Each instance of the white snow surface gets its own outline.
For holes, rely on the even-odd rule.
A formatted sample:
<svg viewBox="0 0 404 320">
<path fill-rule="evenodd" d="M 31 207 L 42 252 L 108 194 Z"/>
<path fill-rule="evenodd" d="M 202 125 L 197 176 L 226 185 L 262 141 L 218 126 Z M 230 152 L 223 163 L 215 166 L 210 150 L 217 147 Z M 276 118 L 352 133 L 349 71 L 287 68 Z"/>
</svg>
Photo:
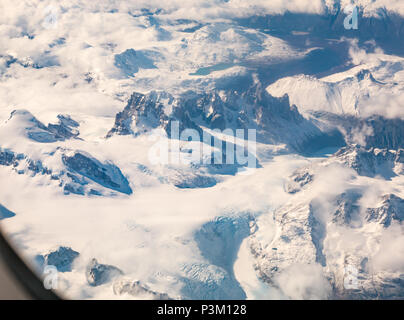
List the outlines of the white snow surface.
<svg viewBox="0 0 404 320">
<path fill-rule="evenodd" d="M 404 180 L 401 163 L 396 165 L 395 174 L 386 179 L 382 176 L 361 176 L 340 159 L 323 162 L 330 154 L 325 151 L 309 156 L 293 153 L 283 144 L 257 144 L 257 157 L 262 167 L 233 175 L 213 175 L 217 183 L 209 188 L 178 188 L 173 184 L 188 178 L 198 178 L 200 173 L 190 165 L 168 165 L 151 163 L 149 153 L 153 142 L 149 135 L 107 135 L 133 92 L 147 93 L 153 90 L 164 90 L 178 96 L 188 90 L 207 91 L 236 79 L 252 78 L 256 81 L 261 67 L 300 63 L 317 47 L 295 45 L 275 32 L 241 25 L 235 19 L 267 14 L 299 13 L 323 14 L 338 4 L 343 7 L 349 4 L 348 0 L 272 1 L 258 0 L 248 1 L 234 0 L 178 1 L 132 1 L 2 0 L 0 5 L 0 165 L 3 155 L 13 155 L 13 161 L 0 167 L 0 228 L 32 267 L 40 272 L 36 257 L 67 246 L 81 254 L 73 262 L 71 272 L 60 272 L 57 292 L 70 299 L 149 299 L 165 293 L 172 299 L 322 299 L 333 297 L 332 284 L 341 287 L 344 268 L 347 262 L 358 266 L 369 256 L 377 283 L 383 284 L 404 274 L 404 224 L 395 220 L 387 227 L 365 219 L 366 209 L 382 207 L 381 197 L 390 194 L 404 198 Z M 385 53 L 378 46 L 368 53 L 355 41 L 340 39 L 350 44 L 349 58 L 343 70 L 318 77 L 314 74 L 295 74 L 283 76 L 268 85 L 266 91 L 274 97 L 288 96 L 290 101 L 306 119 L 314 111 L 365 118 L 376 114 L 389 119 L 404 120 L 404 59 L 398 55 Z M 130 283 L 138 281 L 146 290 L 117 295 L 113 280 L 97 286 L 90 286 L 85 276 L 87 263 L 94 257 L 101 263 L 118 267 L 124 274 L 119 280 Z M 334 225 L 335 198 L 354 189 L 362 194 L 358 204 L 363 224 L 357 227 Z M 380 9 L 388 7 L 390 12 L 404 14 L 402 1 L 360 0 L 365 15 L 376 16 Z M 287 192 L 286 184 L 298 168 L 312 168 L 315 179 L 296 194 Z M 326 264 L 320 264 L 309 224 L 313 205 L 315 217 L 326 232 L 320 241 Z M 58 136 L 50 128 L 60 122 L 60 115 L 67 115 L 78 124 L 73 130 L 77 137 Z M 100 167 L 97 172 L 75 170 L 66 160 L 79 154 Z M 68 173 L 79 176 L 84 187 L 83 195 L 67 192 Z M 102 184 L 96 175 L 106 173 L 112 181 Z M 110 188 L 116 182 L 128 185 Z M 237 83 L 239 91 L 244 88 L 244 82 Z M 370 279 L 362 285 L 368 290 Z"/>
</svg>

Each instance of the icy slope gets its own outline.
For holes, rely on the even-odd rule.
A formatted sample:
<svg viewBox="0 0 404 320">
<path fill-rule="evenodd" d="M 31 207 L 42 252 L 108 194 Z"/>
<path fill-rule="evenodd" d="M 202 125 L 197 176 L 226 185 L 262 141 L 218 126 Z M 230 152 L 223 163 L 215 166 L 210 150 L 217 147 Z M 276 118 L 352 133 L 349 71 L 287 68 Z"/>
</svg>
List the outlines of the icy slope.
<svg viewBox="0 0 404 320">
<path fill-rule="evenodd" d="M 258 218 L 256 230 L 248 239 L 251 254 L 255 257 L 255 267 L 260 278 L 293 299 L 341 299 L 403 299 L 404 293 L 402 285 L 403 277 L 403 262 L 402 247 L 398 248 L 397 254 L 389 260 L 385 251 L 397 245 L 389 240 L 396 236 L 398 241 L 402 241 L 403 235 L 402 225 L 404 209 L 402 172 L 394 177 L 385 177 L 385 166 L 401 166 L 394 152 L 377 151 L 362 152 L 341 150 L 335 156 L 313 165 L 308 169 L 300 169 L 292 178 L 293 182 L 288 184 L 287 190 L 294 194 L 292 200 L 272 211 Z M 354 286 L 348 285 L 349 272 L 353 272 L 355 276 Z M 382 171 L 382 176 L 374 176 L 375 167 Z M 339 165 L 352 167 L 357 173 Z M 303 190 L 296 187 L 299 183 L 304 186 Z M 359 178 L 364 174 L 367 178 Z"/>
<path fill-rule="evenodd" d="M 162 127 L 169 135 L 173 121 L 179 122 L 180 132 L 186 128 L 196 129 L 201 135 L 204 127 L 223 130 L 228 129 L 234 130 L 239 129 L 257 129 L 257 141 L 269 144 L 285 144 L 300 152 L 315 151 L 310 149 L 310 145 L 322 148 L 324 144 L 340 146 L 344 143 L 341 134 L 336 131 L 324 132 L 311 122 L 300 115 L 295 106 L 290 104 L 287 96 L 275 98 L 264 91 L 261 83 L 257 82 L 241 91 L 229 90 L 215 90 L 203 93 L 188 91 L 176 97 L 166 92 L 151 92 L 145 95 L 134 93 L 123 111 L 117 114 L 114 126 L 107 135 L 119 134 L 124 135 L 131 134 L 136 135 L 149 132 L 153 129 Z"/>
<path fill-rule="evenodd" d="M 322 79 L 301 75 L 293 77 L 284 78 L 279 80 L 267 88 L 268 92 L 274 96 L 279 97 L 287 94 L 290 98 L 291 103 L 297 105 L 300 112 L 305 113 L 311 111 L 323 111 L 338 114 L 345 114 L 367 116 L 378 110 L 372 110 L 369 105 L 384 98 L 385 100 L 389 96 L 402 95 L 404 92 L 404 83 L 401 78 L 400 74 L 404 67 L 402 59 L 390 61 L 382 60 L 384 56 L 376 57 L 376 61 L 369 70 L 366 64 L 348 71 Z M 387 104 L 386 109 L 390 108 Z"/>
<path fill-rule="evenodd" d="M 77 139 L 79 132 L 77 128 L 79 124 L 68 116 L 58 115 L 59 124 L 50 124 L 46 126 L 38 120 L 29 112 L 25 110 L 17 110 L 12 112 L 10 118 L 0 126 L 0 147 L 0 161 L 0 165 L 8 167 L 15 174 L 25 174 L 31 176 L 39 175 L 45 184 L 61 187 L 65 194 L 73 193 L 83 195 L 102 195 L 104 191 L 102 187 L 110 190 L 128 194 L 132 193 L 129 183 L 118 167 L 109 162 L 102 163 L 84 151 L 70 149 L 65 146 L 60 146 L 56 143 L 71 139 Z"/>
<path fill-rule="evenodd" d="M 379 149 L 375 148 L 369 149 L 356 145 L 352 145 L 341 149 L 329 158 L 320 162 L 312 164 L 308 167 L 299 168 L 287 181 L 285 185 L 285 190 L 290 193 L 295 193 L 299 191 L 304 187 L 312 183 L 316 175 L 316 171 L 321 170 L 338 165 L 355 170 L 358 175 L 369 177 L 382 177 L 385 179 L 391 179 L 404 173 L 403 168 L 404 163 L 403 159 L 404 149 L 395 150 Z"/>
<path fill-rule="evenodd" d="M 59 270 L 58 292 L 75 299 L 228 299 L 279 298 L 284 299 L 403 298 L 403 218 L 404 78 L 402 1 L 359 0 L 359 30 L 344 29 L 348 0 L 266 1 L 257 0 L 157 1 L 13 1 L 5 0 L 0 3 L 0 145 L 0 217 L 2 230 L 41 273 L 44 266 L 55 265 Z M 190 128 L 233 147 L 242 146 L 254 165 L 211 164 L 216 155 L 227 159 L 227 152 L 201 141 L 177 140 L 172 129 L 177 120 L 180 130 Z M 257 129 L 256 151 L 245 150 L 245 138 L 232 139 L 230 133 L 238 129 Z M 161 145 L 176 144 L 166 155 L 185 162 L 155 161 L 153 153 Z M 192 158 L 193 146 L 208 148 L 202 164 Z M 350 271 L 357 275 L 357 287 L 345 282 Z"/>
</svg>

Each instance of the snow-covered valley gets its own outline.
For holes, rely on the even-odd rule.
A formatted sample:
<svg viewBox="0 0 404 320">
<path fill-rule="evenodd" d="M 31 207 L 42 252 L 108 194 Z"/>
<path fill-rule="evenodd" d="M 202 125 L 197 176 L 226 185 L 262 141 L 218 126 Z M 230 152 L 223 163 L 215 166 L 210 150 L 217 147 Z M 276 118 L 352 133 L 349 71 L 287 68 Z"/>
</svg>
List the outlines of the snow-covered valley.
<svg viewBox="0 0 404 320">
<path fill-rule="evenodd" d="M 404 8 L 400 1 L 358 1 L 359 30 L 344 30 L 345 7 L 350 4 L 345 0 L 269 2 L 265 1 L 213 0 L 185 3 L 169 0 L 164 5 L 156 1 L 22 1 L 3 1 L 5 15 L 0 18 L 0 228 L 39 276 L 48 265 L 58 269 L 57 292 L 66 298 L 85 299 L 404 299 Z M 174 131 L 187 132 L 185 138 Z"/>
</svg>

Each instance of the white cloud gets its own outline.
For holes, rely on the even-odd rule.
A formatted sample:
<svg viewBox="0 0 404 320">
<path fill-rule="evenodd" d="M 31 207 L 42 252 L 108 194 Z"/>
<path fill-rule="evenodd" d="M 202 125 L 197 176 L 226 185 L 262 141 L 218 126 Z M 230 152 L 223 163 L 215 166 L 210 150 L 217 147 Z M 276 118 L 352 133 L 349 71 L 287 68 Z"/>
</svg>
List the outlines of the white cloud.
<svg viewBox="0 0 404 320">
<path fill-rule="evenodd" d="M 371 99 L 368 99 L 362 102 L 359 108 L 361 116 L 366 117 L 374 115 L 380 115 L 390 119 L 397 118 L 404 120 L 404 92 L 398 94 L 383 94 L 378 96 Z"/>
<path fill-rule="evenodd" d="M 404 269 L 404 226 L 395 224 L 387 230 L 383 232 L 380 242 L 379 250 L 375 254 L 373 258 L 373 266 L 375 269 L 375 271 L 384 271 L 397 272 L 402 273 Z"/>
<path fill-rule="evenodd" d="M 351 133 L 352 135 L 351 139 L 353 143 L 354 143 L 358 144 L 362 146 L 366 146 L 366 141 L 367 137 L 372 136 L 374 132 L 372 127 L 371 127 L 367 125 L 362 126 L 364 127 L 358 128 L 354 128 Z"/>
<path fill-rule="evenodd" d="M 15 63 L 6 70 L 6 57 L 0 58 L 0 73 L 6 73 L 0 88 L 0 120 L 7 118 L 13 109 L 21 108 L 28 109 L 43 122 L 53 122 L 57 113 L 71 113 L 73 118 L 81 121 L 80 132 L 84 141 L 66 142 L 65 147 L 71 148 L 84 147 L 93 153 L 115 161 L 137 186 L 143 183 L 144 175 L 140 174 L 134 164 L 143 162 L 149 146 L 125 137 L 118 137 L 115 144 L 102 139 L 113 124 L 113 116 L 125 105 L 114 97 L 114 93 L 133 91 L 128 82 L 118 81 L 112 55 L 127 49 L 166 48 L 158 40 L 156 28 L 144 29 L 144 20 L 132 17 L 128 12 L 135 14 L 142 8 L 157 8 L 165 4 L 163 18 L 222 19 L 250 14 L 281 13 L 285 11 L 323 13 L 324 5 L 322 0 L 298 0 L 280 1 L 257 0 L 249 1 L 233 0 L 228 2 L 219 0 L 197 1 L 171 0 L 94 1 L 66 0 L 25 1 L 1 0 L 0 5 L 0 55 L 11 55 L 19 60 L 30 59 L 34 62 L 41 62 L 45 54 L 56 58 L 58 65 L 43 69 L 25 68 Z M 200 259 L 189 241 L 190 232 L 206 221 L 224 212 L 237 211 L 261 212 L 283 204 L 290 195 L 285 194 L 282 183 L 285 176 L 289 175 L 296 164 L 291 159 L 279 158 L 252 176 L 238 176 L 210 190 L 179 191 L 170 186 L 136 190 L 136 197 L 132 199 L 121 198 L 99 199 L 67 198 L 59 194 L 60 190 L 42 177 L 29 177 L 21 175 L 11 175 L 7 168 L 0 168 L 0 178 L 11 183 L 0 185 L 2 200 L 7 199 L 7 204 L 17 212 L 16 218 L 8 221 L 7 227 L 31 253 L 47 249 L 50 243 L 65 243 L 80 251 L 87 258 L 95 256 L 101 260 L 121 267 L 130 276 L 144 278 L 153 277 L 162 270 L 178 270 L 179 264 Z M 287 296 L 299 299 L 326 298 L 330 289 L 317 265 L 292 266 L 276 280 Z M 311 193 L 324 199 L 324 208 L 333 195 L 344 191 L 353 171 L 330 167 L 320 173 L 322 178 L 314 181 Z M 57 26 L 51 29 L 45 25 L 49 5 L 57 8 Z M 72 283 L 71 293 L 78 297 L 84 294 L 81 274 Z M 358 49 L 352 49 L 352 60 L 361 63 L 369 57 Z M 386 263 L 398 268 L 401 262 L 391 261 L 381 254 L 377 261 L 382 266 Z M 94 83 L 86 83 L 83 76 L 89 71 L 94 75 Z M 400 109 L 398 99 L 388 113 L 396 114 Z M 396 242 L 393 247 L 398 253 L 402 249 Z M 50 45 L 63 38 L 61 45 Z M 177 37 L 169 45 L 176 45 Z M 234 40 L 229 33 L 229 43 Z M 3 137 L 3 143 L 11 143 Z M 360 132 L 357 139 L 363 139 Z M 43 152 L 45 147 L 37 149 Z"/>
<path fill-rule="evenodd" d="M 284 294 L 292 299 L 305 300 L 310 300 L 327 299 L 327 298 L 331 291 L 331 287 L 327 280 L 324 276 L 323 271 L 321 266 L 317 264 L 310 265 L 300 264 L 294 264 L 276 277 L 275 281 Z"/>
</svg>

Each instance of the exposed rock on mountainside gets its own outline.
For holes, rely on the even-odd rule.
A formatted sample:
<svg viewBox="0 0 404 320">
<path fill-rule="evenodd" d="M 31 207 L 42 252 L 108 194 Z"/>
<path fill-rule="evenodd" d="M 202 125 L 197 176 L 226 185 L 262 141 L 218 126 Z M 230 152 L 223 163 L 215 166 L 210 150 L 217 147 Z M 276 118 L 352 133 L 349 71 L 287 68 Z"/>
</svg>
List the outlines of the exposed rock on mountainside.
<svg viewBox="0 0 404 320">
<path fill-rule="evenodd" d="M 177 175 L 169 178 L 169 182 L 174 184 L 177 188 L 183 189 L 198 188 L 207 188 L 215 186 L 217 182 L 215 178 L 209 176 L 205 176 L 197 174 L 185 174 L 183 175 Z"/>
<path fill-rule="evenodd" d="M 140 68 L 145 69 L 151 69 L 156 68 L 154 65 L 153 60 L 147 57 L 148 52 L 136 51 L 132 49 L 129 49 L 124 52 L 120 54 L 115 55 L 114 59 L 115 61 L 115 66 L 122 70 L 125 75 L 129 77 L 132 76 L 138 72 Z"/>
<path fill-rule="evenodd" d="M 127 294 L 131 295 L 136 298 L 147 298 L 153 300 L 170 300 L 169 296 L 164 293 L 159 293 L 154 291 L 150 289 L 139 281 L 134 281 L 122 279 L 113 283 L 113 292 L 117 295 L 122 295 Z"/>
<path fill-rule="evenodd" d="M 299 191 L 306 185 L 312 182 L 312 181 L 314 177 L 314 172 L 312 168 L 310 167 L 304 167 L 295 171 L 293 175 L 289 177 L 285 184 L 285 191 L 289 193 L 293 194 Z"/>
<path fill-rule="evenodd" d="M 374 40 L 386 51 L 403 53 L 403 46 L 400 40 L 404 37 L 404 33 L 403 29 L 404 21 L 403 17 L 396 10 L 390 10 L 391 6 L 390 3 L 367 0 L 354 2 L 358 7 L 358 29 L 347 30 L 344 26 L 344 21 L 348 15 L 344 11 L 347 6 L 352 6 L 352 2 L 347 0 L 340 1 L 326 1 L 324 4 L 324 13 L 318 14 L 301 12 L 287 12 L 284 14 L 276 14 L 258 15 L 251 17 L 238 19 L 239 24 L 261 30 L 273 30 L 278 34 L 291 34 L 295 31 L 305 32 L 310 31 L 311 37 L 316 36 L 322 38 L 340 39 L 342 37 L 356 38 L 363 42 Z"/>
<path fill-rule="evenodd" d="M 9 210 L 7 208 L 0 204 L 0 220 L 1 220 L 14 217 L 15 215 L 16 214 Z"/>
<path fill-rule="evenodd" d="M 258 231 L 249 238 L 250 247 L 252 252 L 256 259 L 255 267 L 260 277 L 265 281 L 274 285 L 274 276 L 283 271 L 296 264 L 307 265 L 314 265 L 318 263 L 325 266 L 325 258 L 322 252 L 322 247 L 323 227 L 320 223 L 314 216 L 311 206 L 303 203 L 289 203 L 274 212 L 273 220 L 268 217 L 269 221 L 258 221 Z M 271 238 L 266 238 L 262 243 L 260 235 L 260 224 L 262 228 L 262 223 L 275 223 L 278 230 Z"/>
<path fill-rule="evenodd" d="M 94 181 L 99 184 L 107 188 L 130 195 L 132 191 L 127 180 L 123 175 L 119 168 L 111 163 L 105 163 L 103 164 L 89 155 L 82 152 L 75 152 L 71 155 L 63 154 L 62 160 L 66 167 L 75 172 Z"/>
<path fill-rule="evenodd" d="M 78 129 L 79 124 L 67 115 L 58 115 L 59 124 L 50 124 L 46 126 L 34 117 L 29 111 L 23 110 L 14 110 L 11 114 L 9 119 L 6 124 L 6 126 L 11 126 L 20 131 L 24 131 L 27 137 L 37 142 L 50 143 L 78 137 L 79 133 Z"/>
<path fill-rule="evenodd" d="M 355 190 L 348 190 L 340 195 L 335 199 L 335 203 L 336 209 L 332 216 L 332 222 L 338 225 L 343 226 L 354 226 L 360 223 L 360 206 L 358 202 L 362 195 Z"/>
<path fill-rule="evenodd" d="M 72 193 L 82 195 L 88 194 L 91 195 L 102 195 L 101 190 L 95 185 L 91 186 L 91 181 L 104 187 L 112 190 L 131 195 L 132 191 L 127 180 L 123 175 L 119 168 L 110 163 L 103 164 L 89 155 L 78 151 L 75 152 L 64 150 L 55 153 L 54 157 L 60 157 L 60 161 L 65 164 L 65 170 L 60 170 L 60 168 L 54 169 L 47 167 L 39 160 L 33 160 L 23 154 L 18 154 L 6 149 L 0 149 L 0 165 L 7 166 L 19 174 L 26 174 L 34 176 L 38 175 L 44 175 L 48 176 L 50 181 L 59 181 L 59 187 L 62 187 L 66 194 Z"/>
<path fill-rule="evenodd" d="M 404 7 L 403 0 L 276 0 L 230 0 L 189 1 L 167 0 L 150 10 L 150 0 L 63 1 L 47 7 L 47 1 L 30 0 L 28 5 L 15 5 L 12 0 L 1 0 L 9 10 L 0 16 L 0 204 L 0 226 L 26 257 L 36 257 L 38 273 L 58 270 L 59 289 L 66 298 L 81 299 L 282 299 L 404 299 Z"/>
<path fill-rule="evenodd" d="M 368 208 L 366 211 L 366 215 L 365 219 L 369 222 L 376 222 L 383 225 L 384 227 L 388 227 L 395 221 L 401 223 L 404 219 L 404 199 L 401 198 L 393 194 L 389 194 L 382 197 L 380 206 L 376 208 Z"/>
<path fill-rule="evenodd" d="M 359 175 L 371 177 L 380 176 L 384 177 L 386 179 L 390 179 L 395 176 L 403 174 L 403 169 L 404 149 L 392 150 L 373 148 L 367 149 L 358 145 L 351 145 L 342 148 L 329 158 L 315 165 L 310 166 L 297 169 L 289 178 L 285 184 L 285 190 L 290 193 L 295 193 L 299 191 L 308 184 L 312 182 L 316 175 L 315 171 L 319 168 L 337 164 L 354 169 Z"/>
<path fill-rule="evenodd" d="M 44 166 L 40 160 L 35 161 L 29 158 L 22 154 L 17 154 L 9 150 L 0 148 L 0 165 L 5 166 L 11 166 L 13 170 L 14 170 L 19 174 L 30 174 L 34 175 L 39 174 L 47 175 L 51 176 L 52 171 Z"/>
<path fill-rule="evenodd" d="M 317 112 L 313 114 L 316 118 L 330 126 L 334 126 L 343 132 L 347 144 L 358 144 L 358 143 L 367 148 L 394 149 L 404 149 L 404 120 L 398 118 L 390 119 L 376 115 L 364 118 L 358 117 L 340 115 L 322 112 Z"/>
<path fill-rule="evenodd" d="M 330 158 L 327 162 L 330 163 L 334 161 L 355 170 L 359 175 L 373 177 L 379 174 L 387 179 L 397 174 L 395 172 L 396 170 L 398 175 L 401 168 L 400 168 L 403 163 L 404 157 L 404 149 L 392 150 L 374 148 L 368 149 L 356 145 L 349 147 L 345 147 L 341 149 Z"/>
<path fill-rule="evenodd" d="M 123 111 L 117 114 L 114 126 L 108 134 L 108 138 L 115 134 L 125 135 L 132 134 L 136 135 L 147 132 L 154 128 L 161 127 L 171 136 L 171 121 L 178 121 L 180 132 L 185 129 L 194 129 L 201 133 L 203 126 L 213 129 L 245 129 L 256 129 L 258 141 L 266 143 L 284 143 L 302 152 L 310 152 L 313 146 L 320 148 L 328 144 L 340 146 L 344 143 L 342 137 L 337 131 L 331 132 L 323 132 L 311 122 L 300 115 L 295 106 L 290 106 L 288 97 L 275 98 L 268 94 L 259 82 L 242 91 L 227 90 L 202 93 L 189 91 L 175 97 L 165 92 L 151 92 L 145 95 L 134 93 Z"/>
<path fill-rule="evenodd" d="M 96 259 L 92 259 L 86 268 L 86 274 L 87 282 L 92 286 L 98 286 L 109 282 L 115 278 L 123 275 L 123 272 L 119 269 L 113 266 L 104 264 L 99 264 Z"/>
<path fill-rule="evenodd" d="M 62 246 L 57 249 L 48 253 L 41 255 L 36 256 L 36 261 L 40 267 L 51 266 L 55 266 L 59 272 L 68 272 L 72 271 L 72 265 L 74 261 L 80 254 L 69 247 L 64 247 Z"/>
<path fill-rule="evenodd" d="M 290 203 L 274 211 L 273 216 L 269 215 L 260 218 L 257 223 L 257 231 L 248 238 L 250 248 L 255 261 L 255 269 L 262 280 L 276 287 L 280 286 L 285 277 L 293 277 L 293 268 L 297 266 L 302 270 L 309 269 L 313 274 L 312 279 L 317 278 L 316 282 L 312 284 L 308 283 L 302 298 L 313 298 L 310 292 L 322 280 L 321 286 L 329 289 L 322 298 L 341 299 L 387 299 L 391 298 L 400 299 L 404 297 L 403 282 L 403 274 L 393 271 L 384 271 L 374 268 L 373 257 L 378 253 L 377 248 L 363 246 L 362 243 L 369 243 L 380 240 L 382 230 L 390 227 L 393 222 L 399 224 L 404 220 L 404 200 L 394 195 L 383 196 L 379 207 L 362 209 L 358 201 L 362 195 L 356 190 L 349 190 L 336 197 L 333 201 L 329 219 L 317 219 L 318 214 L 324 211 L 316 212 L 315 200 L 310 203 Z M 358 242 L 348 247 L 337 247 L 348 233 Z M 374 228 L 368 223 L 374 223 L 380 224 L 382 228 Z"/>
</svg>

